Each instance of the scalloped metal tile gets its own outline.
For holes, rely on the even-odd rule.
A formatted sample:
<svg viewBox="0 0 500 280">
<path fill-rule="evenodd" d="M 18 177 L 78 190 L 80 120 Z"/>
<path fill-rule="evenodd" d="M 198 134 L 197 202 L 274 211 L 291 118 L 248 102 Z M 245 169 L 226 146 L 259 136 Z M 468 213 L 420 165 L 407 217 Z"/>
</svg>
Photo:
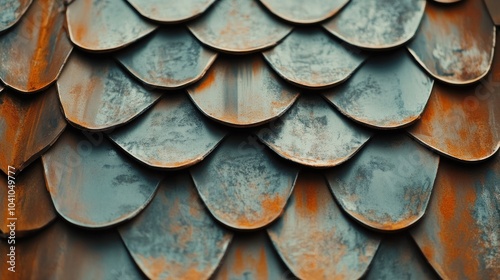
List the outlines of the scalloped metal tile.
<svg viewBox="0 0 500 280">
<path fill-rule="evenodd" d="M 232 238 L 233 234 L 217 223 L 208 212 L 198 195 L 195 187 L 189 174 L 183 172 L 173 175 L 168 175 L 159 188 L 158 192 L 152 202 L 139 216 L 129 223 L 119 227 L 120 234 L 127 248 L 137 264 L 150 279 L 207 279 L 211 276 L 218 266 Z"/>
<path fill-rule="evenodd" d="M 490 14 L 494 22 L 497 26 L 500 25 L 500 6 L 497 0 L 484 0 Z"/>
<path fill-rule="evenodd" d="M 127 48 L 116 55 L 119 62 L 132 74 L 148 86 L 166 89 L 175 89 L 187 86 L 201 79 L 202 77 L 215 60 L 218 54 L 203 47 L 188 31 L 183 28 L 170 27 L 160 29 L 140 43 Z"/>
<path fill-rule="evenodd" d="M 436 280 L 440 278 L 429 264 L 409 235 L 405 232 L 397 235 L 387 235 L 382 241 L 364 279 L 370 280 L 381 279 L 419 279 Z"/>
<path fill-rule="evenodd" d="M 194 35 L 204 44 L 223 52 L 234 53 L 243 53 L 256 52 L 274 46 L 288 34 L 292 29 L 292 27 L 280 21 L 275 19 L 255 0 L 220 0 L 215 3 L 211 9 L 206 12 L 203 16 L 193 22 L 188 23 L 188 27 Z"/>
<path fill-rule="evenodd" d="M 145 279 L 129 255 L 115 230 L 102 231 L 96 232 L 70 226 L 62 221 L 58 221 L 32 238 L 17 240 L 15 253 L 17 257 L 16 262 L 15 273 L 7 270 L 9 266 L 7 254 L 9 251 L 7 242 L 0 242 L 0 278 L 13 280 L 38 279 L 73 279 L 77 280 L 92 279 L 113 279 L 134 280 Z"/>
<path fill-rule="evenodd" d="M 340 210 L 329 191 L 324 178 L 320 173 L 300 173 L 293 193 L 282 217 L 268 228 L 268 232 L 274 245 L 283 260 L 294 274 L 301 279 L 357 279 L 365 273 L 376 251 L 380 241 L 378 236 L 349 221 Z"/>
<path fill-rule="evenodd" d="M 76 51 L 69 58 L 66 66 L 57 82 L 59 96 L 66 119 L 75 126 L 82 129 L 98 131 L 111 129 L 131 121 L 159 100 L 161 96 L 159 92 L 147 90 L 125 73 L 123 69 L 113 60 L 109 58 L 88 56 Z"/>
<path fill-rule="evenodd" d="M 57 211 L 64 218 L 74 224 L 89 228 L 102 228 L 114 225 L 134 217 L 146 207 L 153 197 L 161 179 L 160 174 L 155 173 L 136 164 L 122 154 L 118 153 L 108 140 L 101 133 L 99 142 L 88 135 L 71 129 L 67 129 L 52 148 L 42 156 L 47 186 Z"/>
<path fill-rule="evenodd" d="M 15 228 L 14 237 L 20 237 L 44 227 L 56 218 L 56 213 L 49 194 L 46 188 L 44 178 L 43 167 L 39 159 L 22 172 L 9 173 L 10 178 L 0 172 L 0 206 L 0 219 L 5 222 L 0 225 L 0 235 L 7 236 L 11 234 L 7 224 L 11 221 L 15 222 Z M 14 211 L 9 211 L 8 203 L 14 203 Z M 8 180 L 12 180 L 12 188 L 9 187 Z"/>
<path fill-rule="evenodd" d="M 63 115 L 59 108 L 59 102 L 57 96 L 56 87 L 52 87 L 47 90 L 34 96 L 20 96 L 7 90 L 0 94 L 0 144 L 0 168 L 6 175 L 8 172 L 8 165 L 12 166 L 20 171 L 41 155 L 45 150 L 55 142 L 66 126 L 66 123 Z"/>
<path fill-rule="evenodd" d="M 186 0 L 182 1 L 172 0 L 127 0 L 130 4 L 133 7 L 143 16 L 152 20 L 164 23 L 178 23 L 189 20 L 200 15 L 206 11 L 216 0 Z"/>
<path fill-rule="evenodd" d="M 277 46 L 263 53 L 264 57 L 274 70 L 284 79 L 296 85 L 311 88 L 321 88 L 333 86 L 347 80 L 366 59 L 366 55 L 359 50 L 333 38 L 324 31 L 318 28 L 303 28 L 296 29 Z"/>
<path fill-rule="evenodd" d="M 340 11 L 338 15 L 325 23 L 323 25 L 327 30 L 336 36 L 350 44 L 363 48 L 377 50 L 394 48 L 402 45 L 409 41 L 415 34 L 422 18 L 427 1 L 423 0 L 351 0 L 345 8 Z"/>
<path fill-rule="evenodd" d="M 333 108 L 324 100 L 320 96 L 313 93 L 309 93 L 301 96 L 289 111 L 277 120 L 262 128 L 258 128 L 256 132 L 261 141 L 282 157 L 300 164 L 315 167 L 331 167 L 342 163 L 346 161 L 350 158 L 368 141 L 372 134 L 371 132 L 350 122 Z"/>
<path fill-rule="evenodd" d="M 222 127 L 211 122 L 199 113 L 185 93 L 176 93 L 163 96 L 159 103 L 134 122 L 109 134 L 111 140 L 136 159 L 152 167 L 161 168 L 184 168 L 202 161 L 216 147 L 226 134 Z"/>
<path fill-rule="evenodd" d="M 324 95 L 337 109 L 349 118 L 368 126 L 380 129 L 397 129 L 408 125 L 419 119 L 429 99 L 433 85 L 433 80 L 414 63 L 403 48 L 392 53 L 372 57 L 344 84 L 327 91 Z"/>
<path fill-rule="evenodd" d="M 376 135 L 361 152 L 350 161 L 340 167 L 325 171 L 332 192 L 343 209 L 356 220 L 369 227 L 379 230 L 399 230 L 407 227 L 418 221 L 424 214 L 431 195 L 434 181 L 438 167 L 439 157 L 423 147 L 404 134 L 397 134 L 393 135 Z"/>
<path fill-rule="evenodd" d="M 218 270 L 212 279 L 217 280 L 250 279 L 291 279 L 286 267 L 280 259 L 264 231 L 259 231 L 252 233 L 240 233 L 235 236 Z"/>
<path fill-rule="evenodd" d="M 475 82 L 485 76 L 490 69 L 493 56 L 493 50 L 495 43 L 495 29 L 482 0 L 471 0 L 449 5 L 444 5 L 428 2 L 424 16 L 418 32 L 413 40 L 408 44 L 408 48 L 417 61 L 430 75 L 444 82 L 454 84 L 467 84 Z"/>
<path fill-rule="evenodd" d="M 286 1 L 276 0 L 260 0 L 261 3 L 277 16 L 287 21 L 297 24 L 312 24 L 320 22 L 333 16 L 347 4 L 351 0 L 315 0 L 311 1 L 291 0 Z"/>
<path fill-rule="evenodd" d="M 499 235 L 500 229 L 500 153 L 493 158 L 486 162 L 476 165 L 460 165 L 454 162 L 442 161 L 438 173 L 430 203 L 425 216 L 411 231 L 414 238 L 427 259 L 443 279 L 494 279 L 500 275 L 500 246 L 500 239 Z"/>
<path fill-rule="evenodd" d="M 89 51 L 101 52 L 117 50 L 126 46 L 140 39 L 155 30 L 158 27 L 154 24 L 145 20 L 138 14 L 123 0 L 119 1 L 113 0 L 80 0 L 72 2 L 68 7 L 66 14 L 69 37 L 76 46 Z"/>
<path fill-rule="evenodd" d="M 212 67 L 200 82 L 187 89 L 191 98 L 200 110 L 209 117 L 227 125 L 243 127 L 256 126 L 270 121 L 282 115 L 295 101 L 299 95 L 296 89 L 284 82 L 265 65 L 263 58 L 258 55 L 239 57 L 219 57 Z"/>
<path fill-rule="evenodd" d="M 202 162 L 190 170 L 195 184 L 202 199 L 214 217 L 224 224 L 233 228 L 245 230 L 261 228 L 267 225 L 277 218 L 282 212 L 293 188 L 298 171 L 297 167 L 283 162 L 263 146 L 252 145 L 253 138 L 248 134 L 234 134 L 225 139 L 220 147 Z"/>
<path fill-rule="evenodd" d="M 64 28 L 64 7 L 63 0 L 46 1 L 42 0 L 34 0 L 30 8 L 17 24 L 4 34 L 0 35 L 0 79 L 8 86 L 24 93 L 29 93 L 45 89 L 56 80 L 63 66 L 73 47 L 66 36 Z"/>
<path fill-rule="evenodd" d="M 0 16 L 0 33 L 15 25 L 25 13 L 31 4 L 33 0 L 1 0 L 0 5 L 2 12 Z"/>
</svg>

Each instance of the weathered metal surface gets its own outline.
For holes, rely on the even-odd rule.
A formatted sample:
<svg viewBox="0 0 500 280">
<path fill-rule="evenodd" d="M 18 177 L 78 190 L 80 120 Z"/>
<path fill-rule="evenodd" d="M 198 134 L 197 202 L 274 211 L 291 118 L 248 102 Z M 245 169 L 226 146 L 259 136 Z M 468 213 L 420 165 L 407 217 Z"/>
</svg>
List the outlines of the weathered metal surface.
<svg viewBox="0 0 500 280">
<path fill-rule="evenodd" d="M 347 213 L 366 226 L 380 230 L 399 230 L 407 227 L 418 221 L 424 214 L 430 198 L 439 162 L 439 156 L 427 150 L 404 134 L 396 134 L 394 135 L 378 135 L 356 156 L 351 160 L 343 165 L 327 171 L 326 175 L 331 189 L 338 202 Z"/>
<path fill-rule="evenodd" d="M 157 32 L 140 43 L 125 49 L 123 52 L 119 52 L 116 57 L 133 75 L 149 86 L 167 89 L 174 89 L 187 86 L 199 80 L 206 72 L 215 60 L 217 53 L 203 47 L 188 31 L 183 28 L 171 28 L 159 29 Z"/>
<path fill-rule="evenodd" d="M 376 50 L 394 48 L 402 45 L 409 41 L 415 34 L 418 28 L 423 15 L 427 1 L 423 0 L 351 0 L 347 6 L 343 9 L 334 17 L 322 25 L 331 33 L 350 44 L 363 48 Z"/>
<path fill-rule="evenodd" d="M 338 207 L 327 187 L 324 177 L 318 173 L 301 173 L 299 177 L 294 191 L 287 206 L 283 216 L 269 227 L 268 231 L 272 241 L 281 257 L 293 273 L 301 279 L 358 279 L 364 274 L 376 252 L 380 239 L 377 235 L 348 220 Z"/>
<path fill-rule="evenodd" d="M 299 95 L 296 89 L 283 81 L 266 66 L 261 55 L 240 57 L 219 57 L 212 67 L 200 82 L 187 89 L 191 98 L 200 110 L 209 117 L 225 124 L 233 126 L 256 126 L 272 120 L 283 114 L 295 101 Z"/>
<path fill-rule="evenodd" d="M 59 102 L 57 96 L 56 87 L 52 87 L 44 92 L 36 95 L 22 98 L 14 93 L 6 90 L 0 94 L 0 144 L 0 170 L 7 174 L 9 165 L 14 167 L 19 171 L 26 167 L 55 142 L 64 129 L 66 125 L 63 115 L 59 108 Z"/>
<path fill-rule="evenodd" d="M 16 24 L 24 14 L 33 1 L 31 0 L 1 0 L 0 3 L 1 14 L 0 15 L 0 32 L 4 31 L 9 28 Z"/>
<path fill-rule="evenodd" d="M 447 5 L 437 4 L 429 1 L 419 29 L 414 39 L 408 44 L 408 48 L 419 64 L 433 76 L 442 81 L 453 84 L 467 84 L 477 81 L 486 75 L 490 68 L 493 56 L 493 50 L 495 43 L 495 28 L 489 16 L 483 1 L 479 0 L 473 0 Z"/>
<path fill-rule="evenodd" d="M 56 80 L 64 64 L 72 49 L 72 46 L 65 33 L 64 26 L 64 12 L 60 10 L 64 8 L 63 0 L 46 1 L 42 0 L 34 0 L 30 8 L 17 24 L 4 34 L 0 35 L 0 79 L 8 86 L 22 92 L 33 92 L 43 90 Z"/>
<path fill-rule="evenodd" d="M 188 24 L 189 29 L 201 42 L 211 47 L 224 52 L 235 53 L 244 53 L 255 52 L 275 45 L 291 31 L 292 27 L 280 21 L 275 19 L 255 0 L 220 0 L 215 3 L 213 7 L 197 20 Z"/>
<path fill-rule="evenodd" d="M 500 274 L 500 235 L 500 183 L 500 154 L 497 154 L 494 158 L 481 164 L 465 166 L 443 160 L 440 166 L 430 203 L 425 216 L 411 231 L 414 238 L 427 259 L 443 279 L 496 279 Z"/>
<path fill-rule="evenodd" d="M 79 0 L 71 3 L 66 10 L 67 20 L 68 32 L 72 42 L 79 47 L 89 51 L 101 52 L 106 51 L 112 51 L 126 46 L 145 36 L 155 30 L 157 26 L 150 22 L 145 20 L 128 5 L 126 1 L 104 0 Z"/>
<path fill-rule="evenodd" d="M 346 83 L 330 90 L 324 94 L 327 99 L 345 115 L 356 121 L 369 126 L 381 129 L 394 129 L 406 126 L 418 120 L 426 105 L 432 90 L 433 80 L 416 65 L 407 52 L 403 49 L 389 54 L 371 57 Z"/>
<path fill-rule="evenodd" d="M 324 100 L 320 96 L 313 93 L 308 93 L 301 96 L 291 109 L 280 118 L 272 122 L 264 128 L 259 128 L 256 132 L 258 136 L 264 143 L 281 156 L 289 160 L 305 165 L 315 167 L 329 167 L 337 165 L 346 161 L 354 155 L 368 140 L 371 136 L 371 132 L 350 122 L 334 109 Z"/>
<path fill-rule="evenodd" d="M 382 241 L 364 279 L 370 280 L 387 279 L 419 279 L 423 280 L 440 279 L 439 277 L 423 256 L 419 249 L 411 238 L 406 232 L 401 234 L 393 235 L 386 235 Z"/>
<path fill-rule="evenodd" d="M 282 77 L 286 80 L 297 85 L 312 88 L 319 88 L 332 86 L 344 81 L 349 78 L 356 69 L 362 64 L 366 57 L 360 50 L 353 47 L 349 47 L 327 34 L 323 30 L 316 28 L 304 28 L 300 29 L 296 29 L 282 42 L 274 48 L 263 53 L 266 59 L 274 70 Z"/>
<path fill-rule="evenodd" d="M 9 245 L 5 242 L 0 242 L 0 278 L 14 280 L 39 279 L 69 279 L 80 280 L 103 279 L 117 279 L 132 280 L 145 279 L 127 252 L 116 230 L 98 231 L 90 231 L 79 228 L 73 227 L 62 221 L 58 221 L 34 237 L 20 240 L 16 238 L 16 263 L 15 272 L 8 271 L 9 263 Z"/>
<path fill-rule="evenodd" d="M 152 20 L 167 23 L 179 23 L 191 19 L 200 15 L 216 1 L 214 0 L 186 0 L 182 1 L 172 0 L 127 0 L 141 15 Z"/>
<path fill-rule="evenodd" d="M 418 141 L 444 155 L 463 161 L 479 161 L 491 157 L 500 147 L 500 105 L 500 97 L 498 93 L 498 83 L 491 79 L 482 81 L 483 85 L 478 85 L 458 88 L 435 83 L 434 88 L 426 108 L 420 120 L 408 130 Z"/>
<path fill-rule="evenodd" d="M 222 127 L 215 124 L 206 119 L 194 106 L 184 92 L 170 95 L 165 95 L 160 102 L 135 122 L 111 133 L 110 138 L 124 150 L 138 160 L 153 167 L 162 168 L 178 168 L 187 167 L 202 161 L 218 144 L 226 134 Z"/>
<path fill-rule="evenodd" d="M 118 223 L 135 217 L 152 199 L 161 179 L 159 175 L 143 168 L 122 154 L 115 151 L 115 147 L 101 134 L 82 133 L 71 129 L 67 129 L 52 148 L 42 156 L 47 186 L 57 211 L 64 218 L 74 224 L 89 228 L 100 228 L 114 225 Z"/>
<path fill-rule="evenodd" d="M 194 181 L 201 197 L 213 215 L 224 224 L 237 229 L 254 229 L 266 226 L 280 215 L 292 191 L 298 171 L 297 167 L 284 162 L 263 146 L 257 143 L 254 137 L 248 134 L 235 134 L 230 136 L 208 157 L 190 170 Z"/>
<path fill-rule="evenodd" d="M 311 1 L 291 0 L 286 1 L 274 0 L 260 0 L 262 4 L 268 8 L 273 13 L 284 20 L 298 24 L 311 24 L 320 22 L 333 16 L 351 0 L 315 0 Z"/>
<path fill-rule="evenodd" d="M 9 178 L 1 172 L 0 175 L 0 208 L 0 219 L 5 222 L 0 224 L 0 235 L 6 236 L 10 235 L 10 230 L 8 226 L 9 218 L 18 218 L 15 221 L 16 226 L 14 236 L 19 237 L 33 231 L 39 230 L 56 218 L 56 212 L 46 188 L 44 178 L 43 168 L 41 161 L 37 161 L 22 172 L 11 173 Z M 9 202 L 15 204 L 13 215 L 12 216 L 8 206 Z M 12 188 L 9 189 L 8 180 L 12 180 Z"/>
<path fill-rule="evenodd" d="M 490 14 L 494 22 L 497 26 L 500 25 L 500 6 L 498 2 L 498 0 L 484 0 Z"/>
<path fill-rule="evenodd" d="M 259 231 L 252 233 L 238 233 L 230 245 L 228 251 L 223 260 L 220 267 L 212 279 L 216 280 L 251 279 L 281 279 L 286 280 L 295 278 L 290 278 L 290 273 L 280 259 L 264 231 Z"/>
<path fill-rule="evenodd" d="M 112 59 L 85 55 L 76 51 L 69 58 L 66 66 L 57 82 L 59 95 L 64 113 L 67 119 L 76 127 L 97 131 L 109 129 L 122 125 L 132 120 L 159 100 L 161 94 L 156 91 L 148 91 L 133 79 Z"/>
<path fill-rule="evenodd" d="M 119 232 L 127 248 L 138 265 L 150 279 L 208 279 L 218 266 L 232 238 L 232 233 L 217 223 L 209 213 L 198 195 L 195 187 L 189 174 L 183 172 L 178 174 L 168 176 L 160 186 L 159 190 L 152 202 L 140 215 L 131 222 L 119 227 Z"/>
</svg>

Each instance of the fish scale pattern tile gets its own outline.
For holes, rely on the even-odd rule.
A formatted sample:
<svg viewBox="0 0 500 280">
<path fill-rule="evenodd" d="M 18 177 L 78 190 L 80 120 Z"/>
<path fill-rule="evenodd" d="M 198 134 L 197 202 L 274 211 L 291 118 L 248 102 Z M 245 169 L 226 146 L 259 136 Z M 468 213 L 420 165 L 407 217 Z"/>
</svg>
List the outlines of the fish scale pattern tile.
<svg viewBox="0 0 500 280">
<path fill-rule="evenodd" d="M 427 279 L 499 279 L 500 269 L 500 34 L 498 30 L 500 2 L 491 0 L 434 1 L 430 0 L 364 0 L 294 1 L 255 0 L 123 1 L 99 0 L 0 0 L 0 224 L 0 279 Z M 16 219 L 15 228 L 4 225 L 13 215 Z M 9 201 L 17 207 L 10 213 Z"/>
</svg>

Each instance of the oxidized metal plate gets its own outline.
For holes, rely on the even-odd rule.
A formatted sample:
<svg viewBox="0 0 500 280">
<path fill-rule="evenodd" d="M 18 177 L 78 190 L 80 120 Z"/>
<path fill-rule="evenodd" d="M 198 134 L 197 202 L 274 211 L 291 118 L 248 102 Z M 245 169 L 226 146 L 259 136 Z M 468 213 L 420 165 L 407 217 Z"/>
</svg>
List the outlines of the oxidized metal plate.
<svg viewBox="0 0 500 280">
<path fill-rule="evenodd" d="M 211 5 L 216 1 L 214 0 L 185 0 L 181 1 L 175 0 L 127 0 L 141 15 L 152 20 L 167 23 L 179 23 L 193 18 L 203 13 Z"/>
<path fill-rule="evenodd" d="M 311 24 L 320 22 L 333 16 L 351 0 L 314 0 L 310 1 L 294 0 L 289 0 L 285 1 L 279 0 L 260 0 L 270 11 L 279 17 L 287 21 L 298 24 Z"/>
<path fill-rule="evenodd" d="M 0 0 L 1 13 L 0 18 L 0 33 L 11 27 L 17 23 L 24 14 L 33 1 L 31 0 Z"/>
</svg>

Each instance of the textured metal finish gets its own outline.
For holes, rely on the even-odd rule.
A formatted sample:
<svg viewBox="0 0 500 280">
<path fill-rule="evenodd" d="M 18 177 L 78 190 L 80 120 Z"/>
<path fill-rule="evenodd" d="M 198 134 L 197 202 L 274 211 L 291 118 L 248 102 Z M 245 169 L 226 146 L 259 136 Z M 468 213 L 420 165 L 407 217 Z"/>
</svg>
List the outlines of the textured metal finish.
<svg viewBox="0 0 500 280">
<path fill-rule="evenodd" d="M 2 173 L 0 173 L 0 206 L 0 220 L 9 222 L 8 218 L 17 218 L 16 223 L 15 235 L 18 237 L 30 232 L 41 229 L 56 218 L 56 213 L 49 194 L 46 188 L 44 178 L 43 168 L 41 161 L 37 161 L 22 172 L 11 173 L 11 179 Z M 10 180 L 15 177 L 14 186 L 15 193 L 14 202 L 17 206 L 14 215 L 10 215 L 8 206 L 9 200 L 9 194 L 8 179 Z M 8 222 L 0 223 L 0 235 L 7 236 L 11 230 L 7 227 Z"/>
<path fill-rule="evenodd" d="M 264 10 L 256 0 L 220 0 L 215 3 L 213 7 L 197 20 L 188 24 L 189 29 L 201 42 L 220 51 L 234 53 L 242 53 L 255 52 L 275 45 L 291 31 L 292 27 L 275 19 Z"/>
<path fill-rule="evenodd" d="M 37 158 L 51 145 L 55 142 L 64 129 L 66 125 L 63 115 L 59 108 L 59 103 L 55 87 L 51 87 L 46 91 L 36 95 L 22 98 L 13 93 L 6 90 L 0 94 L 0 144 L 0 168 L 6 175 L 8 172 L 8 164 L 20 171 Z"/>
<path fill-rule="evenodd" d="M 161 96 L 160 92 L 148 91 L 129 76 L 113 59 L 89 56 L 75 51 L 70 57 L 60 77 L 57 82 L 59 95 L 66 118 L 76 127 L 97 131 L 114 128 L 130 121 L 154 104 Z"/>
<path fill-rule="evenodd" d="M 356 121 L 372 127 L 383 129 L 393 129 L 406 126 L 418 120 L 426 105 L 432 90 L 433 82 L 412 60 L 410 56 L 405 50 L 401 49 L 392 53 L 373 57 L 355 73 L 353 77 L 341 86 L 333 88 L 324 94 L 326 98 L 345 115 Z"/>
<path fill-rule="evenodd" d="M 362 276 L 367 269 L 376 251 L 380 241 L 378 236 L 349 221 L 338 207 L 329 191 L 323 176 L 317 173 L 301 173 L 299 177 L 294 191 L 287 206 L 283 216 L 270 226 L 268 230 L 270 237 L 282 258 L 293 273 L 301 279 L 357 279 Z"/>
<path fill-rule="evenodd" d="M 92 228 L 107 227 L 132 218 L 138 214 L 152 199 L 160 181 L 160 176 L 136 164 L 122 154 L 116 152 L 110 142 L 99 133 L 97 140 L 93 135 L 86 133 L 87 138 L 80 132 L 67 129 L 52 148 L 42 156 L 47 186 L 58 213 L 67 220 L 77 225 Z"/>
<path fill-rule="evenodd" d="M 494 22 L 497 26 L 500 25 L 500 3 L 498 3 L 498 0 L 484 0 L 487 7 L 492 18 Z"/>
<path fill-rule="evenodd" d="M 369 131 L 357 126 L 346 119 L 318 95 L 312 93 L 302 95 L 293 107 L 279 119 L 271 123 L 267 126 L 263 128 L 257 129 L 257 134 L 260 139 L 273 150 L 281 156 L 292 161 L 308 166 L 319 167 L 328 167 L 337 165 L 351 158 L 368 140 L 372 133 Z"/>
<path fill-rule="evenodd" d="M 323 25 L 331 33 L 350 44 L 363 48 L 372 49 L 385 49 L 394 48 L 404 44 L 414 36 L 418 28 L 424 12 L 426 4 L 426 0 L 351 0 L 345 8 L 340 11 L 338 15 L 334 17 Z"/>
<path fill-rule="evenodd" d="M 500 235 L 500 195 L 500 153 L 489 161 L 473 166 L 463 166 L 447 161 L 441 163 L 431 200 L 425 216 L 411 231 L 414 238 L 427 259 L 443 279 L 496 279 L 500 274 Z"/>
<path fill-rule="evenodd" d="M 59 10 L 64 8 L 62 0 L 44 1 L 46 0 L 35 0 L 30 8 L 18 23 L 7 32 L 0 36 L 0 79 L 8 86 L 22 92 L 33 92 L 43 90 L 56 80 L 64 64 L 72 49 L 72 45 L 66 36 L 64 28 L 64 13 Z"/>
<path fill-rule="evenodd" d="M 260 0 L 269 10 L 279 17 L 287 21 L 299 24 L 308 24 L 317 23 L 333 16 L 351 0 L 314 0 L 310 1 L 294 0 L 289 0 L 285 1 L 279 0 Z"/>
<path fill-rule="evenodd" d="M 221 127 L 207 120 L 193 105 L 185 93 L 177 93 L 170 95 L 165 95 L 162 100 L 137 121 L 110 134 L 110 138 L 124 150 L 138 160 L 150 166 L 160 168 L 178 168 L 190 166 L 203 160 L 220 142 L 226 133 Z"/>
<path fill-rule="evenodd" d="M 201 14 L 211 5 L 216 1 L 214 0 L 185 0 L 181 1 L 175 0 L 127 0 L 141 15 L 152 20 L 167 23 L 179 23 L 193 18 Z"/>
<path fill-rule="evenodd" d="M 123 0 L 118 1 L 114 0 L 79 0 L 71 3 L 67 9 L 67 22 L 69 35 L 73 43 L 79 47 L 87 50 L 99 52 L 110 51 L 125 47 L 155 30 L 157 26 L 145 20 L 139 15 Z"/>
<path fill-rule="evenodd" d="M 6 269 L 9 267 L 7 254 L 9 246 L 6 242 L 0 242 L 0 278 L 12 280 L 41 279 L 68 279 L 81 280 L 104 279 L 115 279 L 132 280 L 145 279 L 134 263 L 120 239 L 118 233 L 114 230 L 93 232 L 70 226 L 62 221 L 58 221 L 34 237 L 16 241 L 16 272 L 12 272 Z"/>
<path fill-rule="evenodd" d="M 232 238 L 232 234 L 215 221 L 201 201 L 189 174 L 183 172 L 175 175 L 169 175 L 160 186 L 159 190 L 152 202 L 140 215 L 131 222 L 119 228 L 120 234 L 132 256 L 138 265 L 150 279 L 208 279 L 218 266 Z"/>
<path fill-rule="evenodd" d="M 408 48 L 417 61 L 434 77 L 445 82 L 455 84 L 466 84 L 474 82 L 486 75 L 490 68 L 493 56 L 493 48 L 495 44 L 495 27 L 492 22 L 482 0 L 471 0 L 449 5 L 444 5 L 428 2 L 421 25 L 414 39 L 409 43 Z"/>
<path fill-rule="evenodd" d="M 438 167 L 439 157 L 417 143 L 404 134 L 386 135 L 375 136 L 360 153 L 347 163 L 334 169 L 328 170 L 326 174 L 331 190 L 339 203 L 345 211 L 355 219 L 368 226 L 380 230 L 397 230 L 408 227 L 420 219 L 424 214 L 430 198 L 434 181 Z"/>
<path fill-rule="evenodd" d="M 250 144 L 256 139 L 248 134 L 236 134 L 228 137 L 221 146 L 202 162 L 191 169 L 191 173 L 200 195 L 210 211 L 217 219 L 226 225 L 239 229 L 254 229 L 266 226 L 280 215 L 293 188 L 298 171 L 296 167 L 282 161 L 264 147 Z"/>
<path fill-rule="evenodd" d="M 117 54 L 117 59 L 136 77 L 149 86 L 167 89 L 175 89 L 189 85 L 199 80 L 205 73 L 214 61 L 217 55 L 215 52 L 205 49 L 185 28 L 165 28 L 159 30 L 139 44 L 134 45 Z"/>
<path fill-rule="evenodd" d="M 272 120 L 283 114 L 295 101 L 299 95 L 295 88 L 284 82 L 271 71 L 265 64 L 262 57 L 258 55 L 241 57 L 219 57 L 212 67 L 200 82 L 188 89 L 190 96 L 200 110 L 207 116 L 225 124 L 235 126 L 256 126 Z"/>
<path fill-rule="evenodd" d="M 319 88 L 332 86 L 344 81 L 349 78 L 356 69 L 362 64 L 366 57 L 360 50 L 348 46 L 333 38 L 322 30 L 318 28 L 304 28 L 302 29 L 295 29 L 284 41 L 274 48 L 263 53 L 266 59 L 274 70 L 282 77 L 286 80 L 299 86 L 314 88 Z"/>
<path fill-rule="evenodd" d="M 19 21 L 26 11 L 31 4 L 33 0 L 0 0 L 0 7 L 1 11 L 0 18 L 0 32 L 1 32 L 11 27 Z"/>
<path fill-rule="evenodd" d="M 412 136 L 427 146 L 444 155 L 465 161 L 479 161 L 491 157 L 500 147 L 500 105 L 500 95 L 496 92 L 489 91 L 494 84 L 487 84 L 457 88 L 440 84 L 435 84 L 429 101 L 420 121 L 408 129 Z"/>
<path fill-rule="evenodd" d="M 236 235 L 227 252 L 219 269 L 212 279 L 216 280 L 251 279 L 281 279 L 286 280 L 291 279 L 289 273 L 277 254 L 264 231 L 260 231 L 252 233 L 240 233 Z"/>
<path fill-rule="evenodd" d="M 408 234 L 404 233 L 403 234 L 391 235 L 385 236 L 381 243 L 366 275 L 366 280 L 375 280 L 384 279 L 388 280 L 393 279 L 419 279 L 423 280 L 440 279 L 436 273 L 426 260 L 414 242 Z"/>
</svg>

